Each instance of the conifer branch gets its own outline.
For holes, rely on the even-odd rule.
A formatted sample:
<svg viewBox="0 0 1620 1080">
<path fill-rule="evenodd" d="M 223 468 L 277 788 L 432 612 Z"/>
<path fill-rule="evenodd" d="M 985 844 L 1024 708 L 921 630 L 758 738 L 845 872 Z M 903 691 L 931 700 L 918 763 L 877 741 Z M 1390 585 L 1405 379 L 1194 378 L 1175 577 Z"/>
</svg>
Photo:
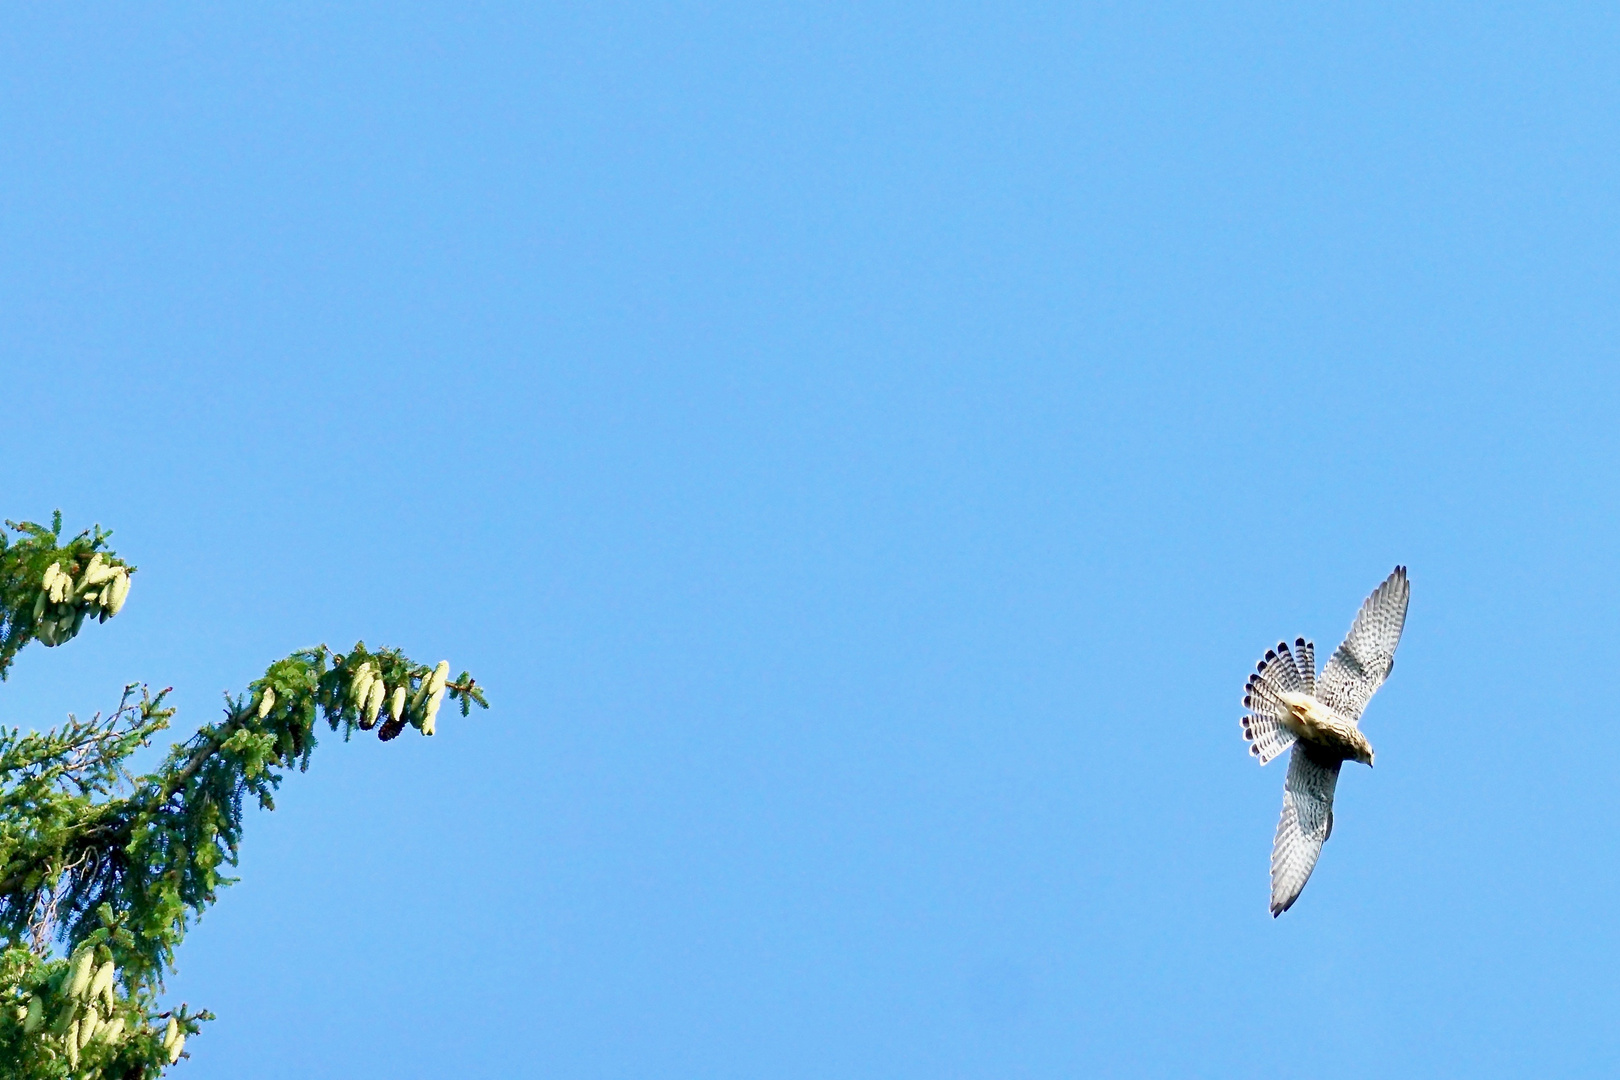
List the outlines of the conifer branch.
<svg viewBox="0 0 1620 1080">
<path fill-rule="evenodd" d="M 138 778 L 124 768 L 129 757 L 167 728 L 174 714 L 165 697 L 131 684 L 112 713 L 36 734 L 0 728 L 0 1059 L 15 1065 L 18 1080 L 66 1077 L 153 1079 L 184 1053 L 185 1042 L 211 1014 L 157 1008 L 166 970 L 191 924 L 233 880 L 221 871 L 237 862 L 247 796 L 272 810 L 274 793 L 291 768 L 307 769 L 320 720 L 348 739 L 359 730 L 389 742 L 409 726 L 432 736 L 440 704 L 448 698 L 464 715 L 488 702 L 469 672 L 451 680 L 447 661 L 429 668 L 394 650 L 370 651 L 359 642 L 344 655 L 322 646 L 300 650 L 271 665 L 240 697 L 227 697 L 224 717 L 172 747 L 160 767 Z M 0 532 L 0 680 L 17 654 L 33 640 L 50 647 L 71 640 L 91 617 L 104 623 L 122 608 L 132 570 L 105 546 L 109 534 L 98 527 L 60 545 L 60 514 L 49 527 L 7 522 L 17 539 Z"/>
</svg>

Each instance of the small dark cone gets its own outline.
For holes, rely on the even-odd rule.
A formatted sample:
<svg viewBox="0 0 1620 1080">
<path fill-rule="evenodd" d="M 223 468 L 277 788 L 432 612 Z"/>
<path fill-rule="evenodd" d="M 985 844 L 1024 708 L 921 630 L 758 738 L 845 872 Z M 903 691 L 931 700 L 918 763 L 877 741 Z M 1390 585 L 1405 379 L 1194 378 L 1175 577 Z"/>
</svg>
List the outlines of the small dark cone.
<svg viewBox="0 0 1620 1080">
<path fill-rule="evenodd" d="M 399 720 L 390 719 L 382 723 L 377 729 L 380 741 L 389 741 L 397 737 L 402 731 L 406 723 L 403 715 Z"/>
</svg>

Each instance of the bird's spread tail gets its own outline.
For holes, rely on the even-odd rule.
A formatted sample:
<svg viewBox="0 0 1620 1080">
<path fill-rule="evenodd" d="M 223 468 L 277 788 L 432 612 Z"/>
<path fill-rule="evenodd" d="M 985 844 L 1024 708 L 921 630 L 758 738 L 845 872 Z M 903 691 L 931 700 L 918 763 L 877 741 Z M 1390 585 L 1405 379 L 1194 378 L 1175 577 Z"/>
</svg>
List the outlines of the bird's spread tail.
<svg viewBox="0 0 1620 1080">
<path fill-rule="evenodd" d="M 1311 643 L 1299 638 L 1292 651 L 1286 642 L 1281 642 L 1258 663 L 1256 672 L 1249 677 L 1243 702 L 1248 712 L 1242 719 L 1243 738 L 1251 743 L 1250 752 L 1264 766 L 1291 746 L 1296 739 L 1282 726 L 1281 719 L 1285 708 L 1279 696 L 1284 693 L 1311 694 L 1314 689 L 1314 649 Z"/>
</svg>

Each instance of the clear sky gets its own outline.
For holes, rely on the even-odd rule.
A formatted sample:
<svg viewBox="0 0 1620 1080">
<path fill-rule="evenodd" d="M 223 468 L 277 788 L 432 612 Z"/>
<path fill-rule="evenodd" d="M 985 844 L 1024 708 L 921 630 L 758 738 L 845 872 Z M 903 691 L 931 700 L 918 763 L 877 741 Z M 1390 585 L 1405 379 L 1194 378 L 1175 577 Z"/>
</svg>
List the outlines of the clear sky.
<svg viewBox="0 0 1620 1080">
<path fill-rule="evenodd" d="M 173 686 L 184 727 L 294 647 L 363 639 L 474 670 L 495 708 L 391 744 L 327 742 L 247 831 L 241 876 L 186 942 L 170 990 L 218 1012 L 183 1077 L 944 1078 L 1614 1075 L 1620 1053 L 1620 840 L 1616 407 L 1620 402 L 1620 18 L 1596 5 L 813 5 L 809 4 L 14 5 L 0 47 L 0 363 L 6 416 L 2 515 L 105 523 L 139 572 L 125 613 L 64 649 L 27 652 L 0 693 L 0 720 L 38 726 L 109 705 L 126 679 Z M 1394 675 L 1364 717 L 1378 766 L 1345 768 L 1334 834 L 1301 901 L 1278 921 L 1267 915 L 1268 859 L 1285 770 L 1255 767 L 1238 733 L 1243 681 L 1267 645 L 1303 633 L 1330 650 L 1366 594 L 1398 563 L 1409 565 L 1414 599 Z"/>
</svg>

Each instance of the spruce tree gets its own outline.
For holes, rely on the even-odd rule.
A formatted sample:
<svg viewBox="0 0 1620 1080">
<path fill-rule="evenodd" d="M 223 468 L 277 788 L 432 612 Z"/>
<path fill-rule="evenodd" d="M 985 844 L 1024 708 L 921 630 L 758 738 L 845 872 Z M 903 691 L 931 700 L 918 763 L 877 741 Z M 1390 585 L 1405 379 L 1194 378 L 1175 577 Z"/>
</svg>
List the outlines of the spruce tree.
<svg viewBox="0 0 1620 1080">
<path fill-rule="evenodd" d="M 159 767 L 138 776 L 127 767 L 131 757 L 167 729 L 174 715 L 162 693 L 131 683 L 113 710 L 42 732 L 0 730 L 0 1078 L 130 1080 L 158 1077 L 185 1054 L 185 1043 L 212 1014 L 163 1005 L 164 982 L 187 928 L 233 879 L 224 872 L 237 863 L 245 803 L 273 810 L 273 795 L 289 771 L 307 769 L 320 721 L 347 738 L 364 731 L 388 742 L 409 727 L 431 736 L 441 702 L 448 699 L 466 716 L 473 705 L 488 708 L 481 689 L 466 671 L 452 680 L 446 661 L 430 668 L 392 649 L 373 651 L 361 643 L 340 654 L 322 645 L 300 650 L 274 663 L 240 695 L 226 698 L 223 717 L 171 746 Z M 111 620 L 126 601 L 134 568 L 115 555 L 99 525 L 62 544 L 60 512 L 49 527 L 7 521 L 0 533 L 0 681 L 24 647 L 67 645 L 90 623 Z"/>
</svg>

